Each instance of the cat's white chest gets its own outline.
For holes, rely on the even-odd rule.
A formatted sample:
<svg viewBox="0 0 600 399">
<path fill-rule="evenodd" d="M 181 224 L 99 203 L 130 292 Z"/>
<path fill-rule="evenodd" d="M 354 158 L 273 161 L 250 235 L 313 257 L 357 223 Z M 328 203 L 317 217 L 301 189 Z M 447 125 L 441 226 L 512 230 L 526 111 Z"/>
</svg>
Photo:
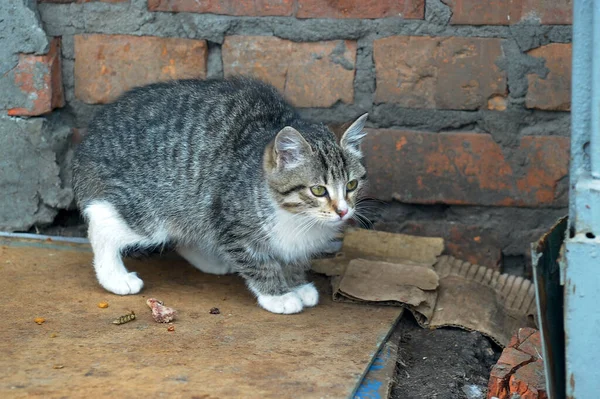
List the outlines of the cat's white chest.
<svg viewBox="0 0 600 399">
<path fill-rule="evenodd" d="M 335 237 L 335 229 L 325 225 L 321 222 L 315 223 L 315 221 L 308 218 L 289 213 L 280 209 L 277 213 L 275 225 L 269 235 L 272 248 L 281 258 L 289 262 L 306 261 L 313 255 L 323 250 Z"/>
</svg>

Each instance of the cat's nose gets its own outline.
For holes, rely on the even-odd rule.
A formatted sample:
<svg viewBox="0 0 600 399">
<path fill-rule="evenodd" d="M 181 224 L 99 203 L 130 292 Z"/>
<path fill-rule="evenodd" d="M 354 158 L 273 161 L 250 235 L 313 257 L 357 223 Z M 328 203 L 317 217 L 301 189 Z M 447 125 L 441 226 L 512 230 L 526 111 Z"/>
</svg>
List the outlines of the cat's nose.
<svg viewBox="0 0 600 399">
<path fill-rule="evenodd" d="M 343 218 L 348 212 L 348 210 L 347 208 L 343 209 L 338 208 L 336 211 L 336 213 L 341 217 L 339 218 Z"/>
</svg>

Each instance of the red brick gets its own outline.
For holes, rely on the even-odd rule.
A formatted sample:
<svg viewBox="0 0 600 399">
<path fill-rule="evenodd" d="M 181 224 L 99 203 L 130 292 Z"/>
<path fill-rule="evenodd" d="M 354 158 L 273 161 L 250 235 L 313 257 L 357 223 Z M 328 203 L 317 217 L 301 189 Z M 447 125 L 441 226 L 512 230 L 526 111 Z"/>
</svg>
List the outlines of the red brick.
<svg viewBox="0 0 600 399">
<path fill-rule="evenodd" d="M 337 102 L 352 103 L 354 92 L 353 86 L 355 70 L 356 50 L 356 42 L 343 40 L 308 43 L 298 43 L 269 36 L 250 37 L 246 36 L 227 36 L 221 49 L 225 76 L 238 75 L 250 75 L 271 83 L 279 90 L 294 104 L 299 107 L 329 107 Z"/>
<path fill-rule="evenodd" d="M 496 365 L 492 369 L 490 375 L 488 386 L 488 398 L 495 397 L 503 399 L 509 397 L 509 382 L 510 378 L 516 369 L 532 361 L 532 357 L 531 356 L 513 348 L 505 348 Z"/>
<path fill-rule="evenodd" d="M 97 2 L 116 3 L 127 2 L 131 0 L 38 0 L 39 3 L 56 3 L 60 4 L 75 3 L 81 4 L 84 3 Z"/>
<path fill-rule="evenodd" d="M 542 351 L 541 346 L 541 337 L 540 332 L 536 330 L 533 334 L 531 334 L 524 339 L 518 344 L 517 348 L 521 351 L 536 358 L 542 357 L 541 356 Z"/>
<path fill-rule="evenodd" d="M 402 228 L 402 233 L 420 236 L 435 237 L 444 237 L 445 247 L 444 253 L 469 262 L 475 264 L 486 266 L 499 271 L 503 254 L 498 239 L 488 232 L 483 230 L 480 226 L 469 225 L 453 222 L 425 221 L 406 222 Z"/>
<path fill-rule="evenodd" d="M 298 0 L 298 10 L 296 16 L 299 18 L 358 18 L 369 19 L 391 17 L 401 17 L 407 19 L 423 19 L 424 15 L 424 0 L 337 0 L 333 1 L 311 0 Z"/>
<path fill-rule="evenodd" d="M 528 327 L 524 327 L 526 328 L 520 328 L 513 336 L 510 341 L 508 345 L 508 347 L 514 348 L 518 348 L 521 343 L 525 342 L 529 337 L 538 332 L 538 330 Z"/>
<path fill-rule="evenodd" d="M 452 8 L 452 13 L 451 24 L 479 25 L 508 25 L 518 23 L 527 20 L 539 21 L 542 24 L 572 24 L 572 0 L 557 0 L 553 1 L 543 0 L 515 0 L 511 1 L 501 0 L 441 0 Z"/>
<path fill-rule="evenodd" d="M 294 4 L 294 0 L 255 0 L 251 1 L 229 0 L 210 0 L 206 1 L 188 0 L 148 0 L 148 10 L 153 11 L 180 12 L 207 13 L 227 15 L 240 16 L 288 16 L 292 15 Z"/>
<path fill-rule="evenodd" d="M 571 94 L 571 63 L 572 45 L 568 44 L 553 43 L 527 52 L 531 56 L 545 59 L 545 65 L 549 71 L 548 75 L 544 78 L 534 74 L 527 75 L 529 84 L 526 99 L 526 107 L 547 110 L 555 110 L 566 111 L 570 110 Z"/>
<path fill-rule="evenodd" d="M 173 79 L 202 78 L 206 77 L 206 68 L 207 46 L 205 40 L 198 40 L 141 36 L 111 35 L 96 35 L 75 35 L 75 96 L 86 103 L 107 103 L 113 101 L 126 90 L 154 82 Z"/>
<path fill-rule="evenodd" d="M 573 23 L 573 0 L 523 0 L 519 1 L 512 1 L 516 8 L 515 12 L 515 18 L 511 18 L 511 23 L 517 23 L 527 19 L 534 19 L 539 20 L 541 24 L 545 24 L 568 25 Z M 521 8 L 517 8 L 518 4 L 522 4 Z"/>
<path fill-rule="evenodd" d="M 527 329 L 521 329 L 514 335 L 518 338 L 514 338 L 510 341 L 520 352 L 529 356 L 535 361 L 529 363 L 515 370 L 509 381 L 508 387 L 510 395 L 519 394 L 522 399 L 547 399 L 545 380 L 544 365 L 542 358 L 542 352 L 541 335 L 539 331 L 529 328 Z"/>
<path fill-rule="evenodd" d="M 426 133 L 382 129 L 369 131 L 363 147 L 370 176 L 370 195 L 385 200 L 395 199 L 408 203 L 429 204 L 433 203 L 511 206 L 566 206 L 566 194 L 557 191 L 558 182 L 568 175 L 569 141 L 568 137 L 546 136 L 527 136 L 522 138 L 518 148 L 503 150 L 511 152 L 506 154 L 489 134 L 469 133 Z"/>
<path fill-rule="evenodd" d="M 14 78 L 15 84 L 23 93 L 27 97 L 28 104 L 21 104 L 8 110 L 8 114 L 14 116 L 30 116 L 41 115 L 49 112 L 56 108 L 64 106 L 64 99 L 62 81 L 61 62 L 60 39 L 56 38 L 51 41 L 48 54 L 39 56 L 28 54 L 21 54 L 17 65 L 14 72 Z"/>
<path fill-rule="evenodd" d="M 433 108 L 471 110 L 488 107 L 488 102 L 491 97 L 497 102 L 497 97 L 505 97 L 507 92 L 506 75 L 495 63 L 503 56 L 500 39 L 445 37 L 397 36 L 374 40 L 374 55 L 377 84 L 375 99 L 377 103 L 392 102 L 408 108 Z"/>
<path fill-rule="evenodd" d="M 544 369 L 544 365 L 541 355 L 541 340 L 539 331 L 531 328 L 523 328 L 514 334 L 508 346 L 503 352 L 497 363 L 492 369 L 488 386 L 487 398 L 509 399 L 516 397 L 523 399 L 547 399 Z"/>
<path fill-rule="evenodd" d="M 544 365 L 543 361 L 539 360 L 538 361 L 527 364 L 517 369 L 514 374 L 510 377 L 509 384 L 509 390 L 511 397 L 515 397 L 517 393 L 521 399 L 547 399 L 544 369 Z"/>
</svg>

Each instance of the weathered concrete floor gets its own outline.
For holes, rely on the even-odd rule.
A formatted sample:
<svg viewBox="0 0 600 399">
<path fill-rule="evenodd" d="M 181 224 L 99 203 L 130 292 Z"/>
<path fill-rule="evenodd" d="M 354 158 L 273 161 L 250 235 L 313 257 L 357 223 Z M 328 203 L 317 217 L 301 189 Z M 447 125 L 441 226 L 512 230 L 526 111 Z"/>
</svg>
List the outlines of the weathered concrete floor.
<svg viewBox="0 0 600 399">
<path fill-rule="evenodd" d="M 323 280 L 319 280 L 322 304 L 299 315 L 284 316 L 271 314 L 259 308 L 239 277 L 205 275 L 179 260 L 161 259 L 128 262 L 129 269 L 138 271 L 146 286 L 141 294 L 123 297 L 110 294 L 97 285 L 91 264 L 91 253 L 75 246 L 69 249 L 56 244 L 54 249 L 25 246 L 0 246 L 0 282 L 2 326 L 0 337 L 0 397 L 125 397 L 272 398 L 349 397 L 380 345 L 400 314 L 399 308 L 373 307 L 332 303 Z M 174 323 L 175 331 L 169 332 L 166 325 L 154 322 L 145 303 L 147 297 L 156 297 L 179 311 L 179 319 Z M 120 326 L 111 324 L 112 320 L 134 310 L 138 320 Z M 101 310 L 96 304 L 108 300 L 109 307 Z M 220 315 L 208 314 L 213 306 L 220 308 Z M 33 322 L 37 316 L 47 320 L 41 326 Z"/>
</svg>

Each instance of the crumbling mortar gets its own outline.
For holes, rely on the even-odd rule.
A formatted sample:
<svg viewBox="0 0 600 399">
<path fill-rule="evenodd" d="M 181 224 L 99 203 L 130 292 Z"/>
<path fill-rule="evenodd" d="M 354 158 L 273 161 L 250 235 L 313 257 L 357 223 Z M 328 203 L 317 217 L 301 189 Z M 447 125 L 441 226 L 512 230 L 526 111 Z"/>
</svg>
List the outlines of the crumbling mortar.
<svg viewBox="0 0 600 399">
<path fill-rule="evenodd" d="M 357 48 L 355 69 L 354 92 L 354 101 L 361 111 L 366 112 L 372 109 L 374 101 L 374 95 L 376 88 L 376 84 L 375 65 L 373 57 L 373 41 L 372 37 L 367 37 L 357 40 Z"/>
<path fill-rule="evenodd" d="M 224 73 L 222 59 L 222 48 L 220 44 L 213 42 L 207 42 L 208 48 L 207 60 L 206 67 L 207 71 L 206 76 L 208 78 L 224 78 Z"/>
</svg>

